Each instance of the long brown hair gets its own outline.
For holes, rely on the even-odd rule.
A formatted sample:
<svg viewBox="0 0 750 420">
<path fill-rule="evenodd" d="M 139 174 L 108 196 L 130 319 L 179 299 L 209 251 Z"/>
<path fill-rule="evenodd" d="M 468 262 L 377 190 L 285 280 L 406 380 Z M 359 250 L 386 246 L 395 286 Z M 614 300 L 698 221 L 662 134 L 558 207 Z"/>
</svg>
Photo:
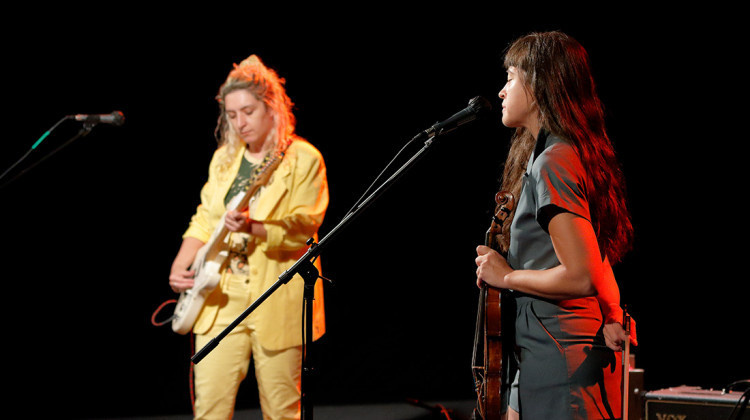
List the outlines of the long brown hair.
<svg viewBox="0 0 750 420">
<path fill-rule="evenodd" d="M 624 176 L 605 128 L 603 107 L 597 94 L 586 50 L 573 38 L 561 32 L 530 33 L 518 39 L 509 46 L 504 61 L 506 68 L 513 66 L 519 69 L 522 79 L 530 89 L 538 107 L 541 128 L 550 132 L 569 142 L 576 151 L 594 186 L 587 191 L 593 226 L 602 251 L 612 263 L 619 261 L 630 248 L 633 236 L 633 229 L 625 201 L 626 197 Z M 516 197 L 520 196 L 523 174 L 534 147 L 536 139 L 525 128 L 517 128 L 514 134 L 503 172 L 503 189 L 513 192 Z"/>
</svg>

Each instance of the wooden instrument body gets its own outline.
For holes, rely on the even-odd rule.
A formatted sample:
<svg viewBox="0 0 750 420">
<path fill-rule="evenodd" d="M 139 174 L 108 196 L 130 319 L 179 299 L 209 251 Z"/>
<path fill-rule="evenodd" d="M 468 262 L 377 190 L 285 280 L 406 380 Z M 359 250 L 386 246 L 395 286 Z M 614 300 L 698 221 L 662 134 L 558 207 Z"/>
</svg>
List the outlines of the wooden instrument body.
<svg viewBox="0 0 750 420">
<path fill-rule="evenodd" d="M 502 386 L 503 352 L 501 324 L 501 293 L 499 289 L 484 285 L 480 294 L 483 294 L 484 316 L 484 365 L 483 381 L 481 385 L 479 401 L 484 420 L 500 419 L 502 407 Z"/>
<path fill-rule="evenodd" d="M 508 354 L 504 353 L 503 342 L 502 294 L 500 289 L 483 284 L 480 293 L 473 365 L 477 395 L 477 407 L 474 412 L 475 416 L 485 420 L 502 419 L 502 403 L 503 381 L 503 372 Z M 503 254 L 500 249 L 497 239 L 502 233 L 503 223 L 510 214 L 514 204 L 514 198 L 512 194 L 502 190 L 496 196 L 497 210 L 493 217 L 490 227 L 486 233 L 485 245 Z M 476 362 L 478 339 L 482 335 L 482 365 L 478 366 Z"/>
</svg>

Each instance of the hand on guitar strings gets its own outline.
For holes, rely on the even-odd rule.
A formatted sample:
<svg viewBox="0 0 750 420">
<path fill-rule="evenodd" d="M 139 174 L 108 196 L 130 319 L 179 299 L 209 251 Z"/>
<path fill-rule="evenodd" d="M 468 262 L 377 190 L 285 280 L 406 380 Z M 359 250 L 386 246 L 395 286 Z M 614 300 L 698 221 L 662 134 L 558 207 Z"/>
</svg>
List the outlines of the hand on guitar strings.
<svg viewBox="0 0 750 420">
<path fill-rule="evenodd" d="M 186 237 L 183 241 L 177 256 L 174 261 L 171 268 L 169 278 L 169 285 L 174 292 L 179 293 L 186 291 L 194 286 L 194 282 L 195 270 L 190 269 L 198 251 L 204 244 L 204 243 L 196 238 L 190 237 Z"/>
<path fill-rule="evenodd" d="M 170 286 L 174 292 L 179 293 L 183 292 L 193 287 L 194 283 L 194 277 L 195 273 L 194 270 L 174 270 L 170 273 L 169 282 Z"/>
<path fill-rule="evenodd" d="M 266 239 L 267 233 L 262 222 L 255 221 L 249 217 L 249 213 L 247 210 L 242 212 L 235 210 L 228 210 L 225 216 L 225 225 L 230 232 L 244 232 L 253 235 L 262 239 Z"/>
<path fill-rule="evenodd" d="M 225 225 L 229 231 L 234 232 L 244 232 L 249 233 L 251 229 L 252 221 L 248 216 L 248 212 L 242 212 L 235 210 L 228 210 L 225 216 Z"/>
</svg>

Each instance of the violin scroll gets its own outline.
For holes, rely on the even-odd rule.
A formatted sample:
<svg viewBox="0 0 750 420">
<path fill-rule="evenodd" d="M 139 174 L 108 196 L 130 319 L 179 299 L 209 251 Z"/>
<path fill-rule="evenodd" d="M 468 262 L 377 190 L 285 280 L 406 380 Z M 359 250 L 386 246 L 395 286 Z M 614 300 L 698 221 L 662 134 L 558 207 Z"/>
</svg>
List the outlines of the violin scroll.
<svg viewBox="0 0 750 420">
<path fill-rule="evenodd" d="M 504 221 L 510 216 L 515 204 L 515 199 L 512 193 L 505 191 L 500 191 L 495 195 L 496 209 L 492 219 L 491 225 L 486 233 L 485 245 L 489 246 L 494 249 L 498 250 L 499 241 L 497 237 L 502 234 L 503 226 Z"/>
<path fill-rule="evenodd" d="M 496 212 L 493 218 L 493 222 L 501 225 L 505 221 L 512 211 L 514 207 L 515 203 L 515 199 L 512 193 L 505 191 L 501 191 L 496 194 L 495 199 L 497 205 Z"/>
</svg>

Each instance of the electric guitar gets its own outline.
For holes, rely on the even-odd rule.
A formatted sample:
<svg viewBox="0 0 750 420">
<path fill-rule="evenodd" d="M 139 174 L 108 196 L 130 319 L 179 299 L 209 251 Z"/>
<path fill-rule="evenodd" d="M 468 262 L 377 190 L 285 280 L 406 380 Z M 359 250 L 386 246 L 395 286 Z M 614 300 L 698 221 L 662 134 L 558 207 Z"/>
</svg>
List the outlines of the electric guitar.
<svg viewBox="0 0 750 420">
<path fill-rule="evenodd" d="M 190 268 L 195 271 L 193 287 L 181 293 L 176 305 L 172 320 L 172 328 L 174 332 L 181 334 L 187 334 L 192 328 L 202 308 L 206 298 L 216 287 L 221 277 L 221 271 L 225 264 L 228 254 L 228 245 L 227 241 L 229 232 L 224 223 L 225 217 L 223 216 L 209 239 L 198 251 Z M 282 160 L 285 152 L 280 152 L 263 163 L 255 172 L 248 188 L 244 193 L 237 194 L 227 207 L 227 212 L 231 210 L 242 211 L 250 205 L 260 187 L 266 184 L 271 176 Z"/>
</svg>

